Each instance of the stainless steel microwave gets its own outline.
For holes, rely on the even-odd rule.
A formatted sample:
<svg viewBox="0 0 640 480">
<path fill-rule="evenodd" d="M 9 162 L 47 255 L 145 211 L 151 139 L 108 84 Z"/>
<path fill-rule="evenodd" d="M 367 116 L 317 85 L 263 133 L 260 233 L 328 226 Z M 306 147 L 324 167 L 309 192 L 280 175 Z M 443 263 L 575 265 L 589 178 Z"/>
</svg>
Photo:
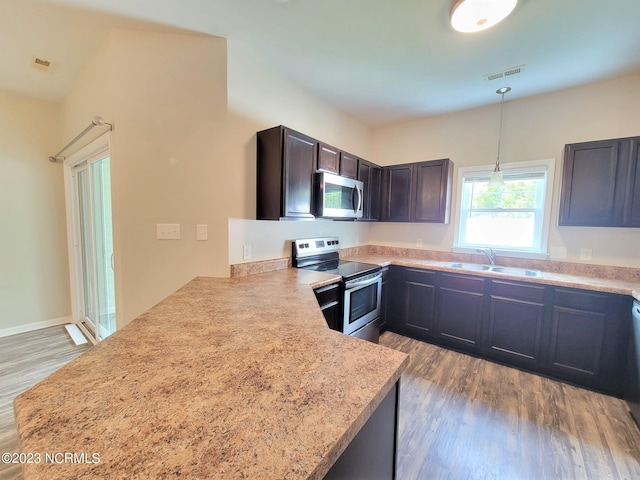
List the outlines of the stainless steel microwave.
<svg viewBox="0 0 640 480">
<path fill-rule="evenodd" d="M 338 219 L 354 219 L 361 218 L 363 213 L 363 182 L 356 180 L 325 172 L 319 172 L 315 174 L 314 192 L 315 190 L 315 216 L 318 217 Z"/>
</svg>

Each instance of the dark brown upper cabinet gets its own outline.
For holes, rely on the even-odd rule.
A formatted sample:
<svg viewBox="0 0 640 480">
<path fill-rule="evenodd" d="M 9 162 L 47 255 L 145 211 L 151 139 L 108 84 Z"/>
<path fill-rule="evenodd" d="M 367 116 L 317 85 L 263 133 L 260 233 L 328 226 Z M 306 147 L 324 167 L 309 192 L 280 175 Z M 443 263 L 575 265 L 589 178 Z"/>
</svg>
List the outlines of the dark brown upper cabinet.
<svg viewBox="0 0 640 480">
<path fill-rule="evenodd" d="M 257 132 L 257 220 L 301 219 L 314 218 L 312 211 L 312 196 L 313 176 L 317 162 L 317 140 L 288 128 L 281 126 Z"/>
<path fill-rule="evenodd" d="M 626 201 L 623 216 L 623 222 L 625 226 L 634 227 L 640 227 L 640 137 L 637 137 L 632 140 L 631 149 L 631 155 L 627 187 Z"/>
<path fill-rule="evenodd" d="M 340 162 L 341 150 L 322 142 L 318 142 L 317 170 L 329 172 L 337 175 L 340 174 Z"/>
<path fill-rule="evenodd" d="M 448 223 L 450 218 L 451 191 L 453 164 L 449 158 L 430 161 L 389 166 L 383 168 L 383 186 L 382 190 L 383 216 L 383 221 L 402 222 L 417 222 Z"/>
<path fill-rule="evenodd" d="M 363 215 L 361 220 L 378 221 L 381 219 L 381 187 L 382 167 L 362 159 L 358 159 L 358 174 L 357 179 L 363 182 L 364 186 Z"/>
<path fill-rule="evenodd" d="M 345 152 L 340 152 L 340 174 L 341 176 L 353 179 L 357 179 L 358 171 L 358 157 Z"/>
<path fill-rule="evenodd" d="M 560 203 L 559 226 L 636 227 L 640 227 L 640 175 L 638 164 L 640 154 L 638 145 L 640 137 L 633 137 L 571 144 L 565 145 L 563 168 L 563 176 Z"/>
<path fill-rule="evenodd" d="M 350 154 L 323 142 L 318 142 L 317 170 L 324 171 L 352 179 L 357 179 L 358 169 L 358 157 Z"/>
</svg>

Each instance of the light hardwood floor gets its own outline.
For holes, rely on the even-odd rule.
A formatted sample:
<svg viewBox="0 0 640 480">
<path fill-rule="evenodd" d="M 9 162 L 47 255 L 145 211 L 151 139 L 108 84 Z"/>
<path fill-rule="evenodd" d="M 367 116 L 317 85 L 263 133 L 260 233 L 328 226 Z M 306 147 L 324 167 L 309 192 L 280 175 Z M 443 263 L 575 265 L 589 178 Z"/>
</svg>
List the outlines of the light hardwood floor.
<svg viewBox="0 0 640 480">
<path fill-rule="evenodd" d="M 16 396 L 64 365 L 88 349 L 91 344 L 76 346 L 71 340 L 63 326 L 58 326 L 0 338 L 0 452 L 18 452 L 18 441 L 13 410 L 13 401 Z M 20 466 L 12 465 L 6 465 L 0 462 L 0 479 L 22 479 Z"/>
<path fill-rule="evenodd" d="M 426 479 L 506 479 L 510 480 L 575 479 L 640 479 L 640 433 L 622 400 L 575 387 L 387 332 L 381 336 L 381 344 L 410 354 L 410 365 L 401 380 L 398 480 Z"/>
</svg>

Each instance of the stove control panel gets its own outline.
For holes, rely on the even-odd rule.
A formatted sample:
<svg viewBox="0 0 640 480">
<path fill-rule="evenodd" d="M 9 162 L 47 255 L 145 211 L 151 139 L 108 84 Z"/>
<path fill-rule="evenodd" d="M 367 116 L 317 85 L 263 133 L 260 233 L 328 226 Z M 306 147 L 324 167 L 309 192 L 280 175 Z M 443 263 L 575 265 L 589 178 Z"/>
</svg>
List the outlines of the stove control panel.
<svg viewBox="0 0 640 480">
<path fill-rule="evenodd" d="M 321 238 L 314 238 L 294 240 L 292 245 L 294 258 L 336 252 L 340 249 L 339 239 L 336 237 L 323 237 Z"/>
</svg>

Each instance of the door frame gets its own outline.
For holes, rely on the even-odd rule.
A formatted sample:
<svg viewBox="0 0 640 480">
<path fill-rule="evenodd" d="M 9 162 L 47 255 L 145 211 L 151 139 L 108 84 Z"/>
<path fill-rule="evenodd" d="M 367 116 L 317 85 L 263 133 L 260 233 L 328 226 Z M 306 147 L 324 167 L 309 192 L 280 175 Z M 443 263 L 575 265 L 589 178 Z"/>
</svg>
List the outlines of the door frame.
<svg viewBox="0 0 640 480">
<path fill-rule="evenodd" d="M 73 180 L 74 168 L 84 162 L 104 152 L 111 158 L 111 133 L 109 130 L 64 160 L 63 166 L 65 191 L 65 200 L 67 227 L 67 241 L 69 265 L 72 323 L 76 325 L 93 344 L 97 343 L 96 336 L 83 325 L 84 318 L 81 306 L 83 302 L 83 284 L 82 261 L 78 253 L 78 242 L 80 229 L 79 220 L 76 215 L 78 198 L 77 192 L 74 192 L 75 183 Z M 99 324 L 95 327 L 99 329 Z"/>
</svg>

